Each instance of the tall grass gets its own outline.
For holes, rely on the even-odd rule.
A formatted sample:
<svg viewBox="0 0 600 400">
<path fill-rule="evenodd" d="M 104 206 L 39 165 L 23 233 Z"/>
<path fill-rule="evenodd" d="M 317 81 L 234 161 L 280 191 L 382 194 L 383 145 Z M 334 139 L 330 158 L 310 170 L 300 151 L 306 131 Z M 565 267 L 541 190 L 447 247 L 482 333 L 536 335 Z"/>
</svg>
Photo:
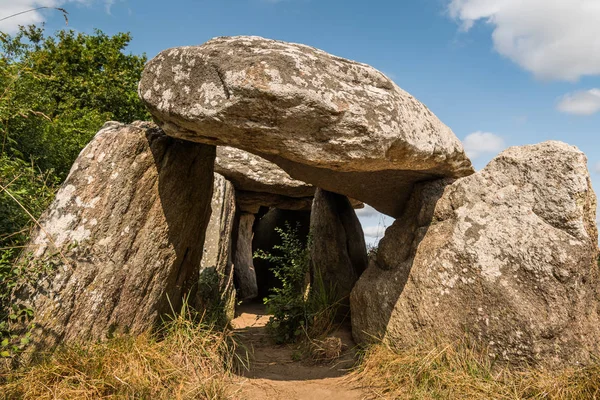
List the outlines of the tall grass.
<svg viewBox="0 0 600 400">
<path fill-rule="evenodd" d="M 339 296 L 335 285 L 326 283 L 320 270 L 316 266 L 313 270 L 313 279 L 308 289 L 308 293 L 305 300 L 307 313 L 311 320 L 308 327 L 305 331 L 306 337 L 309 341 L 322 339 L 334 331 L 340 325 L 338 315 L 345 299 Z"/>
<path fill-rule="evenodd" d="M 230 331 L 217 329 L 211 324 L 194 322 L 182 313 L 165 323 L 162 329 L 155 333 L 147 333 L 136 337 L 124 336 L 100 343 L 62 347 L 46 360 L 29 368 L 10 373 L 3 377 L 0 397 L 6 399 L 219 399 L 230 398 L 229 387 L 229 374 L 237 365 L 235 353 L 235 342 Z"/>
<path fill-rule="evenodd" d="M 518 399 L 583 400 L 600 399 L 600 365 L 596 364 L 591 366 L 558 370 L 549 370 L 533 367 L 516 370 L 500 365 L 494 365 L 485 352 L 462 342 L 447 343 L 427 341 L 407 348 L 394 347 L 388 344 L 378 344 L 367 349 L 352 378 L 363 387 L 369 388 L 375 398 L 396 399 L 491 399 L 513 400 Z"/>
</svg>

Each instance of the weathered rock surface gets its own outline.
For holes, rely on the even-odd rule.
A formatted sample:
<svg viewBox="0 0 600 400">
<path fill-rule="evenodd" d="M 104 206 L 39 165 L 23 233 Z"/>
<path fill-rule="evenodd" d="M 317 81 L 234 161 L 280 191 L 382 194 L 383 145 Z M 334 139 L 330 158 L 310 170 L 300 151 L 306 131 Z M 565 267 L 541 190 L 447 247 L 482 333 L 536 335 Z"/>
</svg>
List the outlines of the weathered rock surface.
<svg viewBox="0 0 600 400">
<path fill-rule="evenodd" d="M 163 129 L 171 136 L 209 144 L 231 146 L 249 151 L 277 164 L 293 178 L 364 202 L 395 218 L 401 214 L 414 183 L 440 177 L 460 177 L 470 175 L 473 170 L 460 142 L 448 127 L 442 123 L 422 104 L 372 67 L 334 56 L 307 46 L 251 37 L 225 37 L 213 39 L 201 46 L 175 48 L 163 51 L 146 65 L 139 88 L 140 97 Z"/>
<path fill-rule="evenodd" d="M 311 211 L 298 211 L 275 209 L 271 209 L 257 221 L 254 232 L 254 236 L 252 246 L 254 250 L 261 250 L 276 255 L 281 255 L 280 251 L 272 249 L 274 246 L 282 244 L 280 235 L 275 228 L 286 230 L 286 223 L 293 229 L 298 227 L 298 233 L 299 237 L 303 243 L 307 242 L 310 225 Z M 273 266 L 269 261 L 257 258 L 254 262 L 260 299 L 266 297 L 270 294 L 270 289 L 276 287 L 281 287 L 281 283 L 274 275 L 272 271 Z"/>
<path fill-rule="evenodd" d="M 256 298 L 258 294 L 257 282 L 253 259 L 252 243 L 253 237 L 253 226 L 255 218 L 253 214 L 243 213 L 239 216 L 239 223 L 238 227 L 234 263 L 235 275 L 236 279 L 238 300 L 244 300 Z"/>
<path fill-rule="evenodd" d="M 17 292 L 18 298 L 34 309 L 37 328 L 34 337 L 40 347 L 46 351 L 58 343 L 85 340 L 100 340 L 121 332 L 139 333 L 152 327 L 164 314 L 180 307 L 183 296 L 189 294 L 193 299 L 201 261 L 205 230 L 209 220 L 213 180 L 214 147 L 181 141 L 167 136 L 152 124 L 136 123 L 129 125 L 108 122 L 81 153 L 53 203 L 39 220 L 43 229 L 34 233 L 31 245 L 34 255 L 33 267 L 55 254 L 57 246 L 66 258 L 54 257 L 58 265 L 50 271 L 45 271 L 40 280 L 31 288 L 23 287 Z"/>
<path fill-rule="evenodd" d="M 368 341 L 370 335 L 392 341 L 409 342 L 418 335 L 432 333 L 453 339 L 468 335 L 478 343 L 489 348 L 490 354 L 510 363 L 540 363 L 552 366 L 590 362 L 590 353 L 600 354 L 599 271 L 596 261 L 598 250 L 598 234 L 596 224 L 596 197 L 592 189 L 585 155 L 575 148 L 559 142 L 547 142 L 539 145 L 510 148 L 502 153 L 480 172 L 452 183 L 443 181 L 419 184 L 404 215 L 389 228 L 378 249 L 377 258 L 360 278 L 351 295 L 353 334 L 360 342 Z"/>
<path fill-rule="evenodd" d="M 221 175 L 214 173 L 214 180 L 210 219 L 206 231 L 195 306 L 199 310 L 208 310 L 212 312 L 223 312 L 225 319 L 233 319 L 235 296 L 233 285 L 233 246 L 232 246 L 236 208 L 235 190 L 232 184 Z"/>
<path fill-rule="evenodd" d="M 254 214 L 258 213 L 261 207 L 276 208 L 285 210 L 300 211 L 310 211 L 312 207 L 314 197 L 290 197 L 268 193 L 236 191 L 236 197 L 237 205 L 240 211 Z M 349 199 L 352 207 L 355 209 L 363 208 L 364 204 L 363 203 L 353 199 Z"/>
<path fill-rule="evenodd" d="M 313 197 L 290 197 L 267 193 L 251 192 L 237 191 L 236 196 L 238 207 L 242 212 L 257 214 L 261 207 L 275 208 L 287 210 L 301 210 L 310 211 L 311 207 L 312 207 Z"/>
<path fill-rule="evenodd" d="M 367 266 L 368 260 L 363 231 L 359 220 L 347 197 L 317 188 L 312 208 L 310 226 L 311 238 L 311 258 L 313 266 L 313 273 L 320 273 L 326 288 L 333 287 L 336 291 L 337 297 L 342 300 L 342 304 L 349 305 L 349 296 L 356 282 Z M 340 311 L 348 313 L 348 309 Z"/>
<path fill-rule="evenodd" d="M 294 198 L 311 197 L 314 195 L 315 188 L 311 185 L 304 182 L 292 179 L 286 172 L 276 165 L 260 157 L 242 150 L 231 147 L 219 146 L 217 149 L 217 156 L 215 162 L 215 171 L 221 174 L 234 184 L 236 189 L 240 191 L 249 192 L 267 193 Z"/>
</svg>

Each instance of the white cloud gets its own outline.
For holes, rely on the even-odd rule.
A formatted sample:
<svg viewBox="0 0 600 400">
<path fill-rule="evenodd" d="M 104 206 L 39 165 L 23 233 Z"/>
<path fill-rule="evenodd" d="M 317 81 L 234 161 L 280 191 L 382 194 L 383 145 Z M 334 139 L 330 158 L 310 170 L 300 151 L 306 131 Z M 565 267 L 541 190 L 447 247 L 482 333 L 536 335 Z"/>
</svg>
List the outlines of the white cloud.
<svg viewBox="0 0 600 400">
<path fill-rule="evenodd" d="M 381 225 L 377 226 L 371 226 L 363 227 L 364 236 L 370 238 L 375 238 L 375 239 L 383 237 L 385 232 L 385 227 Z"/>
<path fill-rule="evenodd" d="M 496 50 L 539 78 L 575 81 L 585 75 L 600 75 L 600 0 L 450 0 L 448 8 L 451 16 L 461 22 L 463 31 L 468 31 L 478 21 L 482 20 L 494 27 L 492 37 Z"/>
<path fill-rule="evenodd" d="M 60 7 L 70 3 L 75 3 L 88 5 L 98 0 L 7 0 L 0 0 L 0 19 L 26 11 L 41 7 Z M 40 24 L 44 22 L 49 12 L 59 13 L 59 11 L 53 11 L 45 9 L 41 10 L 31 11 L 0 21 L 0 31 L 11 34 L 17 32 L 20 25 Z M 111 6 L 115 3 L 115 0 L 102 0 L 105 5 L 107 13 L 110 13 Z"/>
<path fill-rule="evenodd" d="M 475 159 L 484 154 L 494 154 L 499 152 L 505 148 L 505 143 L 503 138 L 492 133 L 478 131 L 466 136 L 462 143 L 467 154 L 471 159 Z"/>
<path fill-rule="evenodd" d="M 593 169 L 595 173 L 600 174 L 600 162 L 597 162 L 594 167 L 594 169 Z M 599 206 L 600 208 L 600 205 Z"/>
<path fill-rule="evenodd" d="M 581 91 L 567 94 L 558 100 L 557 109 L 561 112 L 578 115 L 591 115 L 600 111 L 600 89 L 589 89 L 591 90 Z"/>
<path fill-rule="evenodd" d="M 105 0 L 105 9 L 107 14 L 111 14 L 111 9 L 114 4 L 115 4 L 116 0 Z"/>
<path fill-rule="evenodd" d="M 356 215 L 359 217 L 367 218 L 372 217 L 378 216 L 381 214 L 371 206 L 365 204 L 365 207 L 360 209 L 355 209 Z"/>
<path fill-rule="evenodd" d="M 61 5 L 63 1 L 55 0 L 23 0 L 19 1 L 9 0 L 0 0 L 0 19 L 31 9 L 44 6 L 49 7 L 56 7 Z M 17 31 L 19 25 L 37 24 L 44 21 L 44 17 L 41 11 L 33 11 L 18 15 L 0 22 L 0 31 L 8 33 L 13 33 Z"/>
</svg>

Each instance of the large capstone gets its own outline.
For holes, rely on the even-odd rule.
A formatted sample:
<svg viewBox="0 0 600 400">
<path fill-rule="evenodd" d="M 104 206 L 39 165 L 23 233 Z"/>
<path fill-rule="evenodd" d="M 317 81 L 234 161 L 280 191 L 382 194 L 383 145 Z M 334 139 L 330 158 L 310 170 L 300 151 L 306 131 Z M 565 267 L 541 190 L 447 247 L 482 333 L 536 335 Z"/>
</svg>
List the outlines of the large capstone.
<svg viewBox="0 0 600 400">
<path fill-rule="evenodd" d="M 262 207 L 276 208 L 294 210 L 310 210 L 315 190 L 313 186 L 304 182 L 292 179 L 288 174 L 275 164 L 251 153 L 231 147 L 219 146 L 217 150 L 217 156 L 215 162 L 215 171 L 219 173 L 232 182 L 236 190 L 236 199 L 239 210 L 244 213 L 257 214 Z"/>
<path fill-rule="evenodd" d="M 592 189 L 585 155 L 577 149 L 560 142 L 547 142 L 536 146 L 513 147 L 503 152 L 479 173 L 456 181 L 440 181 L 418 185 L 404 214 L 387 231 L 379 246 L 376 258 L 358 281 L 351 295 L 353 336 L 362 343 L 377 338 L 407 344 L 426 335 L 443 336 L 452 339 L 469 338 L 488 350 L 491 356 L 513 364 L 538 363 L 552 366 L 586 363 L 596 354 L 600 354 L 599 269 L 596 260 L 598 253 L 598 233 L 596 225 L 596 197 Z"/>
<path fill-rule="evenodd" d="M 367 65 L 337 57 L 311 47 L 260 38 L 243 36 L 216 38 L 200 46 L 182 47 L 165 50 L 148 63 L 143 73 L 139 88 L 140 97 L 164 131 L 174 137 L 208 144 L 232 146 L 251 152 L 277 164 L 293 178 L 368 203 L 383 213 L 396 217 L 401 215 L 414 183 L 444 177 L 462 177 L 472 174 L 473 170 L 460 141 L 429 109 L 380 72 Z"/>
<path fill-rule="evenodd" d="M 313 197 L 290 197 L 268 193 L 236 191 L 236 199 L 239 210 L 243 212 L 254 214 L 258 214 L 261 208 L 261 207 L 300 211 L 310 211 L 311 207 L 312 207 Z"/>
<path fill-rule="evenodd" d="M 266 193 L 294 198 L 313 197 L 315 189 L 312 185 L 293 179 L 284 171 L 276 165 L 260 157 L 242 150 L 231 147 L 219 146 L 217 149 L 217 156 L 215 162 L 215 171 L 231 181 L 237 190 L 249 192 Z"/>
<path fill-rule="evenodd" d="M 19 288 L 16 293 L 18 300 L 34 310 L 36 328 L 33 337 L 40 349 L 47 351 L 58 343 L 88 340 L 101 340 L 120 333 L 140 333 L 153 327 L 164 315 L 180 309 L 184 297 L 195 298 L 206 229 L 210 215 L 215 147 L 183 141 L 167 136 L 153 124 L 137 123 L 130 125 L 107 123 L 80 154 L 51 206 L 40 219 L 40 228 L 35 231 L 29 248 L 33 254 L 29 267 L 40 270 L 40 279 L 31 286 Z"/>
</svg>

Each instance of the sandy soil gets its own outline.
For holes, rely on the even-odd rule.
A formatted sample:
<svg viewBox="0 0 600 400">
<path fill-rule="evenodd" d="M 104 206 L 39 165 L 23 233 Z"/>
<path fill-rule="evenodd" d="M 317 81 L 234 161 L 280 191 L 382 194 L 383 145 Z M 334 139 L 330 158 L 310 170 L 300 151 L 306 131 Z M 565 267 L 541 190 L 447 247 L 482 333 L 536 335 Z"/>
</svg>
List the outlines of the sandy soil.
<svg viewBox="0 0 600 400">
<path fill-rule="evenodd" d="M 337 400 L 345 399 L 350 400 L 366 398 L 365 393 L 359 389 L 355 388 L 346 376 L 354 362 L 354 346 L 349 330 L 341 329 L 335 333 L 344 343 L 343 352 L 340 358 L 333 363 L 325 365 L 317 364 L 311 361 L 293 361 L 293 355 L 297 351 L 296 347 L 276 345 L 270 338 L 264 328 L 270 316 L 264 314 L 264 306 L 257 304 L 247 304 L 240 307 L 233 322 L 234 327 L 239 335 L 250 356 L 250 368 L 241 372 L 239 377 L 235 379 L 234 388 L 236 398 L 242 399 L 273 400 L 277 399 L 294 400 Z"/>
</svg>

